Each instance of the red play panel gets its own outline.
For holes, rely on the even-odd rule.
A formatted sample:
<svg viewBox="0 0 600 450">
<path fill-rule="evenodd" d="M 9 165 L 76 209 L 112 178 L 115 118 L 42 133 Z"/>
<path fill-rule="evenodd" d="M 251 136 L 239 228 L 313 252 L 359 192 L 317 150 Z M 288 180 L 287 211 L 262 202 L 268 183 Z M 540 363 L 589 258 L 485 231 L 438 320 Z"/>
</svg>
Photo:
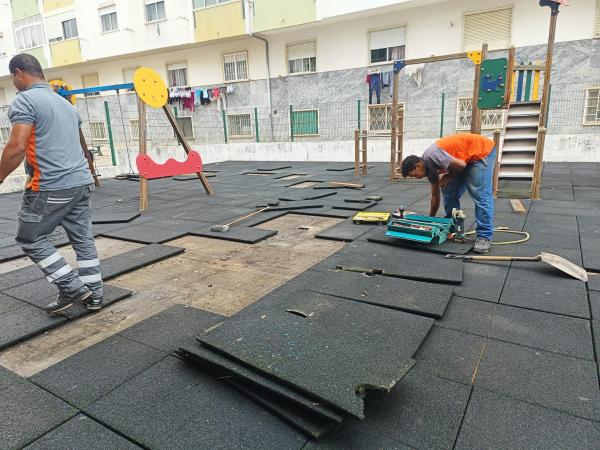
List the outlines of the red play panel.
<svg viewBox="0 0 600 450">
<path fill-rule="evenodd" d="M 203 164 L 199 153 L 194 151 L 190 151 L 185 162 L 180 162 L 173 159 L 168 159 L 165 163 L 159 164 L 153 161 L 149 155 L 138 155 L 136 159 L 136 163 L 140 176 L 147 179 L 153 179 L 197 173 L 202 171 Z"/>
</svg>

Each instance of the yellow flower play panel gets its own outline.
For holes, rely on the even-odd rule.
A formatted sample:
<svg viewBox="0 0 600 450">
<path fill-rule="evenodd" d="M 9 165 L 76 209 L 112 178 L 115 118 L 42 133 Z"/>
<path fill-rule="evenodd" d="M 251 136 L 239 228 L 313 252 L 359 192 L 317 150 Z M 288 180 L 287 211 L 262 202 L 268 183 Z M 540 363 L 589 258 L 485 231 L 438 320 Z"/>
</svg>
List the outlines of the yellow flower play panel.
<svg viewBox="0 0 600 450">
<path fill-rule="evenodd" d="M 134 85 L 136 93 L 144 103 L 154 108 L 162 108 L 167 103 L 168 99 L 167 87 L 158 73 L 151 69 L 146 67 L 142 67 L 137 69 L 134 75 Z"/>
</svg>

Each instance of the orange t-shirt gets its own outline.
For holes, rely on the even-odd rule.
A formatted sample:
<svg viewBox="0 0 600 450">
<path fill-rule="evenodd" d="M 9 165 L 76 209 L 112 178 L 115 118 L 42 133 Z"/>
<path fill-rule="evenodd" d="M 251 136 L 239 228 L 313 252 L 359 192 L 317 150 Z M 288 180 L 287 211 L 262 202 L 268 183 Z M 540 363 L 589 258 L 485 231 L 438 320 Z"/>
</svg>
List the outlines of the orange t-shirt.
<svg viewBox="0 0 600 450">
<path fill-rule="evenodd" d="M 480 135 L 476 134 L 465 133 L 448 136 L 440 139 L 436 142 L 436 146 L 442 149 L 452 156 L 468 164 L 482 159 L 489 155 L 495 145 L 494 141 Z"/>
</svg>

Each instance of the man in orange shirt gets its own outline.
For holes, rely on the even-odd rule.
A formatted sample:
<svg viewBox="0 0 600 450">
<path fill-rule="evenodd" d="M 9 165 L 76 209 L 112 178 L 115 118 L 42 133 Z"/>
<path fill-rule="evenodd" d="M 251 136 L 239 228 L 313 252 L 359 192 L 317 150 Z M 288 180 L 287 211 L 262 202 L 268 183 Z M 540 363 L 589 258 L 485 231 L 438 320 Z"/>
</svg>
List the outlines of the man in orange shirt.
<svg viewBox="0 0 600 450">
<path fill-rule="evenodd" d="M 460 200 L 463 194 L 468 190 L 475 203 L 475 213 L 477 225 L 477 238 L 475 243 L 474 252 L 485 253 L 490 250 L 493 234 L 494 203 L 492 190 L 494 168 L 496 157 L 495 145 L 493 141 L 480 135 L 467 133 L 448 136 L 437 141 L 424 152 L 422 157 L 412 155 L 405 158 L 402 164 L 402 176 L 407 177 L 414 177 L 420 179 L 426 176 L 431 184 L 431 203 L 430 216 L 435 216 L 439 208 L 441 193 L 443 197 L 446 217 L 451 217 L 453 208 L 460 209 Z"/>
</svg>

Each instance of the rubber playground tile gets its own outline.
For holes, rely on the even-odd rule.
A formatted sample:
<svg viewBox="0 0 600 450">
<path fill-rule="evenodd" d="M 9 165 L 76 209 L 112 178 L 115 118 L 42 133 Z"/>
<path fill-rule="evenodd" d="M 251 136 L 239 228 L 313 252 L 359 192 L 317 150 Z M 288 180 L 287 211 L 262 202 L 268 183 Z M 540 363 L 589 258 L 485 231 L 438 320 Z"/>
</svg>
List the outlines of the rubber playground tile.
<svg viewBox="0 0 600 450">
<path fill-rule="evenodd" d="M 591 420 L 600 420 L 600 394 L 596 364 L 592 361 L 585 360 L 529 348 L 489 339 L 475 381 L 476 386 L 517 399 Z"/>
<path fill-rule="evenodd" d="M 327 229 L 315 235 L 316 238 L 339 241 L 350 242 L 358 238 L 371 230 L 374 227 L 370 225 L 360 225 L 354 224 L 352 220 L 346 220 Z"/>
<path fill-rule="evenodd" d="M 413 448 L 395 440 L 381 432 L 372 430 L 362 421 L 354 419 L 347 419 L 343 425 L 318 440 L 310 440 L 304 448 L 306 450 L 336 450 L 359 449 L 368 449 L 379 450 L 383 449 L 390 450 L 413 450 Z"/>
<path fill-rule="evenodd" d="M 489 337 L 500 340 L 548 351 L 590 360 L 594 359 L 591 330 L 589 320 L 503 305 L 497 305 L 490 332 Z"/>
<path fill-rule="evenodd" d="M 4 262 L 8 261 L 25 256 L 19 245 L 14 245 L 10 246 L 0 249 L 0 262 Z"/>
<path fill-rule="evenodd" d="M 49 282 L 44 278 L 40 278 L 22 285 L 7 289 L 3 291 L 6 294 L 28 303 L 35 306 L 42 308 L 47 304 L 46 299 L 58 295 L 58 290 L 56 285 Z"/>
<path fill-rule="evenodd" d="M 299 201 L 303 201 L 314 200 L 328 197 L 332 196 L 337 195 L 337 192 L 310 192 L 305 193 L 301 191 L 300 193 L 295 192 L 287 194 L 283 194 L 278 197 L 279 200 L 284 201 L 292 201 L 290 202 Z"/>
<path fill-rule="evenodd" d="M 213 205 L 191 209 L 192 208 L 176 214 L 171 218 L 206 222 L 216 224 L 228 223 L 241 217 L 256 211 L 256 208 L 238 207 L 231 207 L 228 205 L 224 206 L 220 205 L 217 207 Z"/>
<path fill-rule="evenodd" d="M 154 364 L 166 356 L 164 352 L 149 347 L 121 336 L 115 335 L 88 348 L 58 363 L 31 377 L 30 380 L 73 405 L 81 409 L 102 397 L 131 378 Z"/>
<path fill-rule="evenodd" d="M 221 321 L 226 317 L 189 306 L 177 304 L 120 332 L 119 334 L 133 340 L 153 348 L 168 352 L 174 352 L 180 347 L 194 342 L 197 334 Z"/>
<path fill-rule="evenodd" d="M 595 448 L 600 440 L 600 428 L 597 423 L 514 399 L 475 387 L 472 394 L 455 448 L 478 450 L 484 448 L 496 448 L 500 449 L 515 448 L 557 449 L 576 448 Z"/>
<path fill-rule="evenodd" d="M 289 213 L 287 211 L 266 211 L 238 223 L 238 225 L 249 227 L 253 227 L 270 221 L 284 216 Z"/>
<path fill-rule="evenodd" d="M 0 431 L 0 449 L 19 449 L 37 439 L 67 420 L 76 415 L 78 411 L 74 408 L 48 392 L 27 381 L 12 383 L 0 390 Z"/>
<path fill-rule="evenodd" d="M 289 211 L 307 209 L 319 209 L 324 207 L 323 202 L 307 201 L 297 201 L 295 202 L 283 203 L 279 205 L 270 207 L 270 211 Z"/>
<path fill-rule="evenodd" d="M 87 408 L 86 413 L 122 435 L 126 436 L 140 445 L 149 448 L 223 448 L 300 449 L 306 440 L 302 435 L 228 385 L 208 374 L 195 370 L 176 358 L 169 356 L 133 378 Z"/>
<path fill-rule="evenodd" d="M 591 315 L 593 320 L 600 320 L 600 292 L 593 291 L 589 291 L 589 300 L 591 308 Z M 600 346 L 598 349 L 600 350 Z"/>
<path fill-rule="evenodd" d="M 79 414 L 24 448 L 28 450 L 67 449 L 72 450 L 81 449 L 92 450 L 132 450 L 141 448 L 110 430 L 92 419 L 82 414 Z"/>
<path fill-rule="evenodd" d="M 600 224 L 597 218 L 593 218 L 587 217 L 577 216 L 577 221 L 580 234 L 582 238 L 591 238 L 595 237 L 600 238 Z M 600 191 L 598 191 L 598 192 L 600 196 Z"/>
<path fill-rule="evenodd" d="M 22 301 L 12 297 L 0 293 L 0 316 L 8 312 L 9 311 L 19 307 L 23 305 Z"/>
<path fill-rule="evenodd" d="M 1 366 L 0 367 L 0 391 L 4 389 L 10 385 L 17 383 L 27 383 L 26 379 L 21 377 L 9 370 Z"/>
<path fill-rule="evenodd" d="M 473 239 L 463 243 L 448 240 L 441 244 L 427 244 L 386 236 L 387 227 L 380 227 L 371 231 L 365 237 L 368 241 L 393 246 L 404 247 L 426 252 L 431 252 L 445 255 L 448 254 L 459 254 L 463 255 L 471 251 L 474 245 Z"/>
<path fill-rule="evenodd" d="M 334 167 L 336 166 L 329 167 L 324 170 L 328 171 L 339 172 L 348 171 L 352 171 L 355 169 L 354 165 L 342 166 L 344 165 L 340 166 Z M 376 166 L 370 165 L 366 168 L 369 169 L 374 167 Z"/>
<path fill-rule="evenodd" d="M 492 321 L 495 314 L 496 305 L 492 303 L 467 298 L 463 298 L 455 295 L 452 298 L 442 318 L 436 322 L 436 325 L 442 327 L 477 335 L 482 336 L 488 336 L 492 325 Z"/>
<path fill-rule="evenodd" d="M 363 211 L 371 208 L 377 204 L 377 202 L 371 202 L 366 203 L 346 202 L 340 202 L 334 203 L 330 206 L 334 209 L 337 209 L 353 211 Z"/>
<path fill-rule="evenodd" d="M 589 319 L 590 315 L 587 296 L 587 291 L 584 283 L 574 284 L 568 287 L 547 287 L 542 284 L 514 278 L 510 278 L 505 284 L 500 299 L 500 303 L 535 310 L 578 317 Z"/>
<path fill-rule="evenodd" d="M 248 227 L 239 225 L 232 225 L 227 232 L 211 231 L 209 227 L 202 227 L 190 230 L 189 234 L 193 236 L 197 236 L 243 243 L 252 244 L 262 241 L 277 234 L 277 230 L 267 230 L 259 228 Z"/>
<path fill-rule="evenodd" d="M 352 217 L 356 213 L 353 211 L 341 210 L 326 207 L 324 208 L 313 208 L 301 209 L 288 212 L 292 214 L 303 215 L 307 215 L 320 217 L 339 218 L 344 219 Z"/>
<path fill-rule="evenodd" d="M 179 226 L 170 226 L 150 225 L 140 224 L 101 233 L 100 235 L 105 237 L 145 244 L 162 243 L 170 241 L 186 235 L 190 226 L 209 226 L 207 222 L 201 223 L 195 222 L 186 224 L 183 220 Z"/>
<path fill-rule="evenodd" d="M 596 272 L 600 272 L 600 251 L 587 251 L 583 250 L 583 267 L 588 270 Z"/>
<path fill-rule="evenodd" d="M 415 356 L 416 361 L 415 370 L 426 372 L 441 378 L 465 384 L 470 385 L 486 341 L 483 337 L 435 326 Z"/>
<path fill-rule="evenodd" d="M 310 392 L 317 398 L 358 418 L 364 417 L 363 400 L 358 393 L 366 386 L 388 391 L 408 372 L 414 363 L 412 357 L 431 328 L 434 320 L 409 314 L 351 301 L 341 301 L 337 298 L 321 294 L 302 291 L 262 313 L 259 309 L 251 309 L 242 311 L 200 337 L 201 342 L 290 385 L 304 392 Z M 323 367 L 331 368 L 324 373 Z"/>
<path fill-rule="evenodd" d="M 257 171 L 275 171 L 292 168 L 292 165 L 267 165 L 256 168 Z"/>
<path fill-rule="evenodd" d="M 107 307 L 132 295 L 134 293 L 128 290 L 106 284 L 104 284 L 103 308 Z M 92 310 L 88 310 L 84 304 L 77 303 L 68 309 L 58 314 L 70 320 L 74 320 L 85 315 L 96 312 Z M 54 298 L 48 298 L 42 303 L 47 304 L 54 300 Z"/>
<path fill-rule="evenodd" d="M 122 223 L 128 223 L 140 216 L 141 214 L 135 205 L 114 205 L 98 209 L 92 210 L 92 223 L 95 224 Z"/>
<path fill-rule="evenodd" d="M 64 317 L 54 316 L 50 315 L 43 310 L 25 303 L 21 305 L 11 309 L 0 315 L 0 350 L 4 349 L 56 327 L 67 321 Z"/>
<path fill-rule="evenodd" d="M 101 266 L 103 279 L 107 280 L 177 255 L 183 253 L 185 249 L 178 247 L 161 244 L 153 244 L 135 249 L 116 256 L 105 259 L 101 261 Z"/>
<path fill-rule="evenodd" d="M 455 295 L 463 297 L 476 299 L 494 303 L 498 302 L 501 296 L 509 270 L 509 263 L 499 262 L 478 262 L 474 263 L 468 262 L 463 263 L 463 283 L 455 288 Z"/>
</svg>

